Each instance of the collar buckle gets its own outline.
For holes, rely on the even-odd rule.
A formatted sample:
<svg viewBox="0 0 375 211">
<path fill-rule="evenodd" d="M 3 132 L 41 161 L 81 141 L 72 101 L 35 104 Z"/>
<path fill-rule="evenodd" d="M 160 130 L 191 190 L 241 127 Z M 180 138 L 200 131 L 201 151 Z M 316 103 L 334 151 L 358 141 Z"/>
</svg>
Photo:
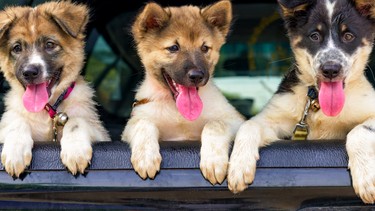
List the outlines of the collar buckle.
<svg viewBox="0 0 375 211">
<path fill-rule="evenodd" d="M 298 140 L 298 141 L 302 140 L 306 140 L 310 131 L 309 132 L 309 127 L 306 121 L 310 109 L 315 112 L 317 112 L 320 108 L 319 102 L 318 99 L 318 92 L 315 86 L 309 86 L 308 88 L 307 97 L 308 97 L 304 110 L 301 120 L 297 123 L 293 132 L 292 140 Z"/>
</svg>

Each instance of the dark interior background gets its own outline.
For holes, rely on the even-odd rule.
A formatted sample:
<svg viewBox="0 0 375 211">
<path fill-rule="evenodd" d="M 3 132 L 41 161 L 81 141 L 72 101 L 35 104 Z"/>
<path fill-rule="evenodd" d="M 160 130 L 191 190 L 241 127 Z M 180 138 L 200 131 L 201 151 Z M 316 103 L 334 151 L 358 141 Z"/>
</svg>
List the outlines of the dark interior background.
<svg viewBox="0 0 375 211">
<path fill-rule="evenodd" d="M 231 32 L 226 43 L 222 48 L 220 60 L 215 71 L 215 79 L 223 93 L 234 106 L 244 115 L 248 118 L 257 113 L 272 95 L 282 76 L 289 68 L 293 62 L 292 54 L 282 21 L 279 15 L 276 0 L 232 0 L 233 6 L 234 19 Z M 113 140 L 120 140 L 120 135 L 130 114 L 136 88 L 143 76 L 143 69 L 135 50 L 134 45 L 129 29 L 136 15 L 148 1 L 128 1 L 104 0 L 75 0 L 75 2 L 88 4 L 91 10 L 91 20 L 87 28 L 86 53 L 86 63 L 82 73 L 95 89 L 100 115 L 111 134 Z M 178 6 L 186 4 L 201 6 L 206 6 L 216 1 L 181 0 L 177 1 L 155 0 L 163 6 Z M 0 0 L 0 9 L 6 6 L 15 5 L 35 6 L 46 1 L 44 0 Z M 9 87 L 1 74 L 0 79 L 0 113 L 4 110 L 2 99 Z M 371 69 L 374 65 L 372 58 L 366 72 L 370 81 L 374 82 L 374 76 Z"/>
</svg>

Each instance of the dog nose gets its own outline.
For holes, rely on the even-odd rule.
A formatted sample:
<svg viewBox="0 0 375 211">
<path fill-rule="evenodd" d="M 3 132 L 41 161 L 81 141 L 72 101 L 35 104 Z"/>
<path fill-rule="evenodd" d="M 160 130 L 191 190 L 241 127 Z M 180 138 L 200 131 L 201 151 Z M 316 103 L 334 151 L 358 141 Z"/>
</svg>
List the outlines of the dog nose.
<svg viewBox="0 0 375 211">
<path fill-rule="evenodd" d="M 197 85 L 203 81 L 204 75 L 203 71 L 195 69 L 193 69 L 188 71 L 188 76 L 191 82 L 192 82 L 196 85 Z"/>
<path fill-rule="evenodd" d="M 38 65 L 28 65 L 24 70 L 22 74 L 23 74 L 24 78 L 28 80 L 32 79 L 36 79 L 39 76 L 40 72 L 40 66 Z"/>
<path fill-rule="evenodd" d="M 324 64 L 321 67 L 322 72 L 323 76 L 327 78 L 332 79 L 338 76 L 342 68 L 343 67 L 339 64 L 332 62 L 328 62 Z"/>
</svg>

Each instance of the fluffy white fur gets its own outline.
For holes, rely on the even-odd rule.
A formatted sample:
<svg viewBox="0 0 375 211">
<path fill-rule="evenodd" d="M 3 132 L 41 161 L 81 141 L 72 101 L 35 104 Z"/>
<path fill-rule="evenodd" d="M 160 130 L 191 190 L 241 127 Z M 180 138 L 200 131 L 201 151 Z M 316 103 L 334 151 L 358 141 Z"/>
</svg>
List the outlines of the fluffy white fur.
<svg viewBox="0 0 375 211">
<path fill-rule="evenodd" d="M 243 121 L 242 117 L 227 101 L 211 80 L 203 87 L 199 87 L 199 93 L 204 105 L 201 116 L 196 121 L 189 121 L 183 118 L 178 112 L 174 101 L 169 90 L 160 87 L 159 82 L 152 78 L 146 76 L 146 80 L 139 89 L 135 99 L 150 99 L 150 102 L 136 107 L 133 110 L 132 117 L 127 124 L 121 139 L 126 141 L 130 144 L 132 151 L 131 161 L 136 172 L 143 178 L 154 178 L 156 174 L 160 169 L 160 164 L 162 159 L 159 150 L 159 140 L 168 141 L 201 140 L 202 144 L 200 165 L 203 175 L 213 184 L 220 183 L 225 179 L 227 171 L 228 156 L 230 143 L 234 138 L 235 133 Z"/>
</svg>

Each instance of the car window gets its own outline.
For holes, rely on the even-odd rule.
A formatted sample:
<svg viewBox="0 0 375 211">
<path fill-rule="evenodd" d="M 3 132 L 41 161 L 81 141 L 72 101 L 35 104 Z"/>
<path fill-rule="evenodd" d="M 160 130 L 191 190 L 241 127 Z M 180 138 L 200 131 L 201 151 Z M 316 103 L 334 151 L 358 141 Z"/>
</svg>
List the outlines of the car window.
<svg viewBox="0 0 375 211">
<path fill-rule="evenodd" d="M 279 15 L 276 4 L 246 4 L 234 5 L 234 22 L 226 43 L 221 50 L 221 56 L 215 70 L 214 81 L 225 96 L 241 113 L 248 117 L 257 113 L 270 98 L 277 88 L 282 76 L 292 64 L 292 58 L 288 40 Z M 86 78 L 93 83 L 98 92 L 97 95 L 98 101 L 110 112 L 127 118 L 130 114 L 132 101 L 127 95 L 133 96 L 137 83 L 134 83 L 132 76 L 137 75 L 140 81 L 143 70 L 135 51 L 133 42 L 129 32 L 131 21 L 136 14 L 132 12 L 125 12 L 116 17 L 107 24 L 106 29 L 108 34 L 107 39 L 114 43 L 118 49 L 118 54 L 114 53 L 104 37 L 98 36 L 93 52 L 88 59 Z"/>
<path fill-rule="evenodd" d="M 233 7 L 234 21 L 226 43 L 222 48 L 220 58 L 215 71 L 214 80 L 216 84 L 229 101 L 244 115 L 248 118 L 258 113 L 271 97 L 276 90 L 283 75 L 290 68 L 294 61 L 288 38 L 278 11 L 277 3 L 262 3 L 250 1 L 242 4 L 235 3 Z M 136 9 L 121 12 L 113 18 L 101 17 L 96 18 L 105 23 L 98 27 L 94 24 L 88 32 L 86 49 L 87 55 L 85 67 L 82 73 L 95 89 L 96 93 L 96 99 L 106 112 L 120 118 L 126 119 L 130 116 L 136 88 L 143 76 L 143 69 L 134 47 L 133 41 L 129 31 L 130 26 L 137 12 Z M 369 80 L 374 84 L 375 78 L 371 67 L 375 66 L 375 60 L 370 58 L 370 62 L 365 72 Z M 2 99 L 4 94 L 9 88 L 4 79 L 0 77 L 1 87 L 0 98 Z M 6 5 L 14 5 L 13 0 L 0 1 L 0 8 Z M 34 6 L 45 1 L 45 0 L 30 1 Z M 0 112 L 5 108 L 1 99 Z"/>
</svg>

